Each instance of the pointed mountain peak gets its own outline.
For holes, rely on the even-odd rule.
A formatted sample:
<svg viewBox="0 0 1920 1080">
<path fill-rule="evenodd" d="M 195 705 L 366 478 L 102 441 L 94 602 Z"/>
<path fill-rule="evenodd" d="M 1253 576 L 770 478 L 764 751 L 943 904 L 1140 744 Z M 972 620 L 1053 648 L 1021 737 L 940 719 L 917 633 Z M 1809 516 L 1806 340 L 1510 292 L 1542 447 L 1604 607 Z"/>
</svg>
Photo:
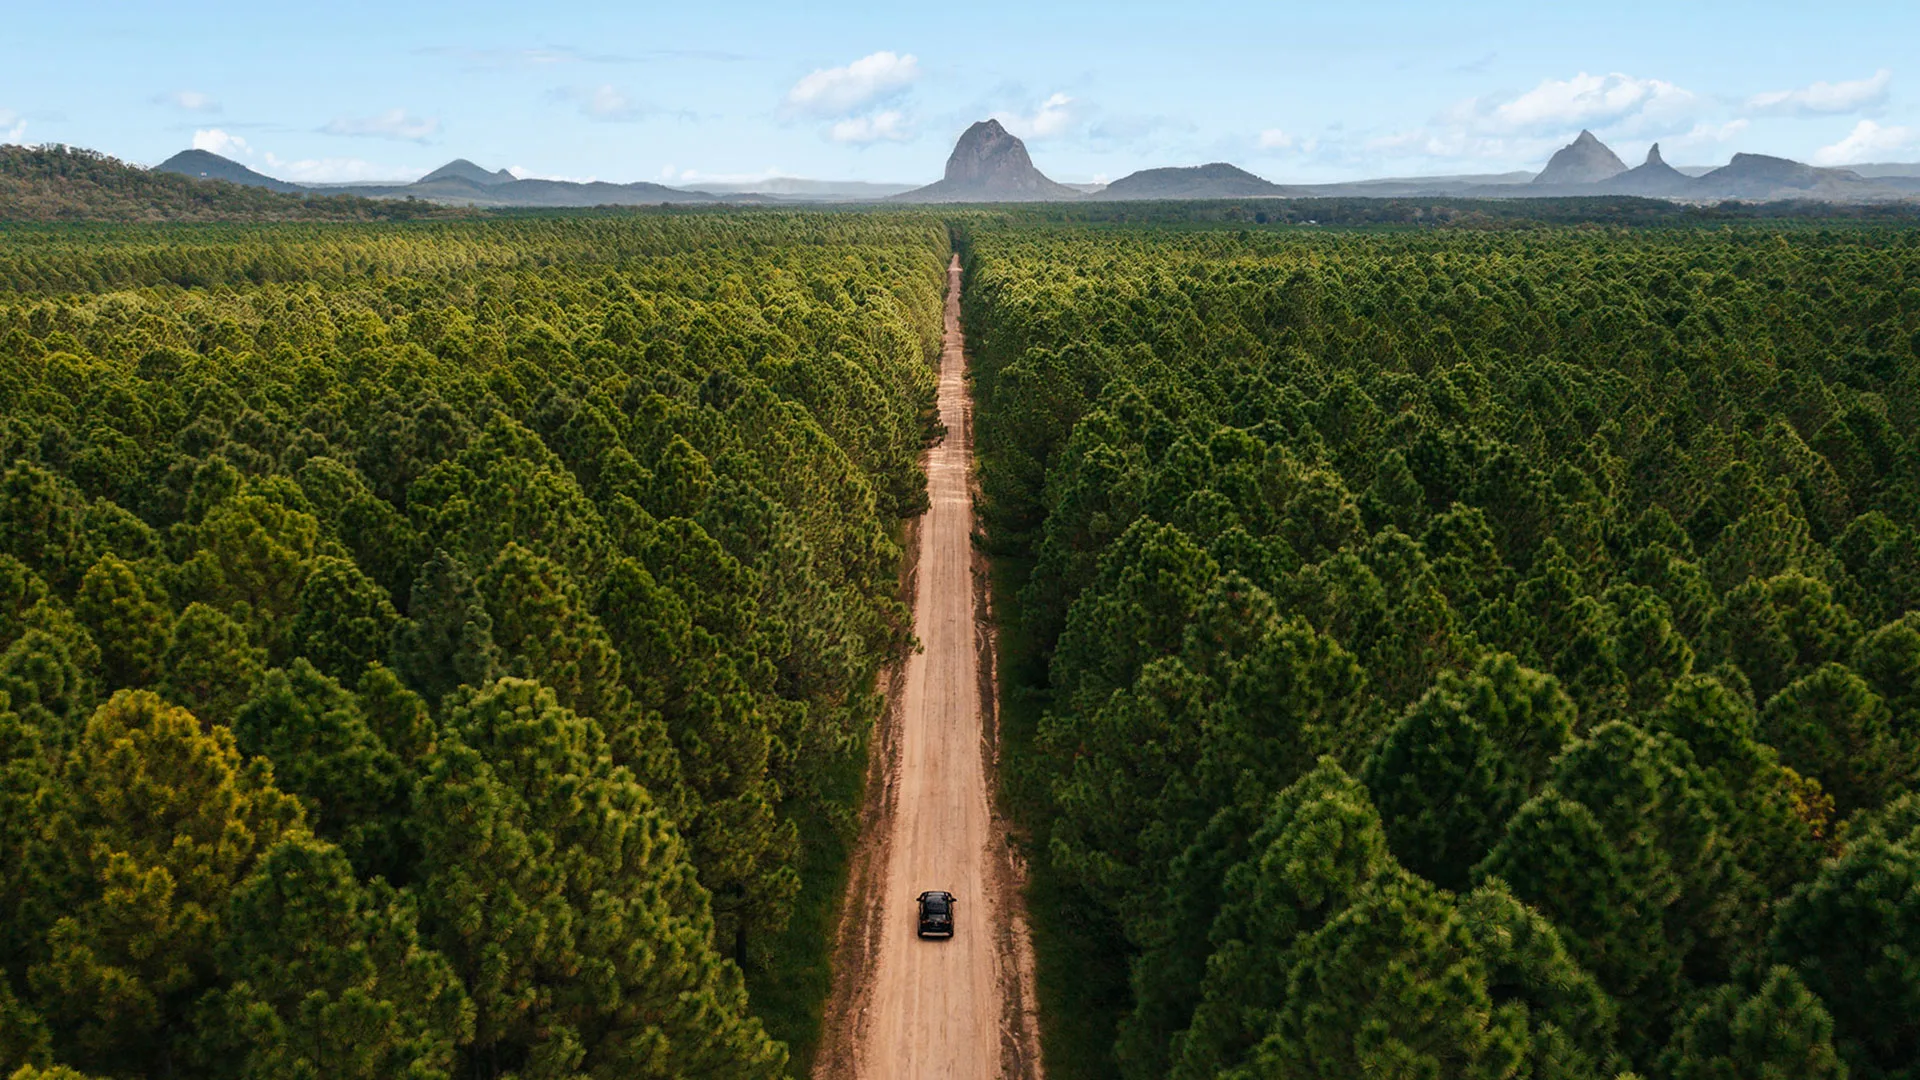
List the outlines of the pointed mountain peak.
<svg viewBox="0 0 1920 1080">
<path fill-rule="evenodd" d="M 1650 148 L 1645 164 L 1650 165 L 1654 165 L 1665 164 L 1661 154 L 1659 145 L 1656 141 Z"/>
<path fill-rule="evenodd" d="M 947 162 L 943 181 L 896 197 L 906 201 L 996 201 L 1074 198 L 1080 193 L 1047 179 L 1033 164 L 1023 141 L 1009 132 L 995 118 L 972 123 L 959 138 Z"/>
<path fill-rule="evenodd" d="M 1586 185 L 1602 182 L 1627 171 L 1627 166 L 1589 130 L 1583 130 L 1575 140 L 1555 153 L 1541 173 L 1534 178 L 1534 183 L 1565 186 Z"/>
</svg>

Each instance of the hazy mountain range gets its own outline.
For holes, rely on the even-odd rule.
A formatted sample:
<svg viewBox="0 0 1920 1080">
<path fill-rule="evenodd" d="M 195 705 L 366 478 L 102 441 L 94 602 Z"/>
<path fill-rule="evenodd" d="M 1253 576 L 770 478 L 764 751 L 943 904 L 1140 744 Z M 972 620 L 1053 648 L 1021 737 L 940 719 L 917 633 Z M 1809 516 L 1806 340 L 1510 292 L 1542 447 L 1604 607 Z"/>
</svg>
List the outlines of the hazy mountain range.
<svg viewBox="0 0 1920 1080">
<path fill-rule="evenodd" d="M 917 203 L 1355 197 L 1529 198 L 1589 195 L 1632 195 L 1688 202 L 1803 200 L 1838 202 L 1920 201 L 1920 164 L 1884 163 L 1825 169 L 1777 157 L 1740 153 L 1723 167 L 1674 167 L 1665 162 L 1656 143 L 1642 164 L 1632 168 L 1588 130 L 1554 154 L 1541 172 L 1390 178 L 1323 184 L 1279 184 L 1225 162 L 1141 170 L 1105 185 L 1063 184 L 1048 178 L 1033 162 L 1023 142 L 993 119 L 973 124 L 958 140 L 940 180 L 926 186 L 781 177 L 677 186 L 641 181 L 621 184 L 521 178 L 459 158 L 411 182 L 300 185 L 261 174 L 240 163 L 203 150 L 185 150 L 157 166 L 158 170 L 287 192 L 348 193 L 374 198 L 417 198 L 437 204 L 480 207 L 582 207 L 603 205 L 762 204 L 901 201 Z"/>
</svg>

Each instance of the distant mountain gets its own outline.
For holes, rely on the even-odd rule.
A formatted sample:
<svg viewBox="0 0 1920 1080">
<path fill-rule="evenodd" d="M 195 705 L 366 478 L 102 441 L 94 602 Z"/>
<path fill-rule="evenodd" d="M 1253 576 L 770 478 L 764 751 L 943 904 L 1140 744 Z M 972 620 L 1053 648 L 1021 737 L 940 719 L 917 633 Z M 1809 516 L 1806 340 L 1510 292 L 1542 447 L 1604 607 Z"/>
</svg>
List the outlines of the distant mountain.
<svg viewBox="0 0 1920 1080">
<path fill-rule="evenodd" d="M 422 177 L 417 183 L 424 184 L 445 179 L 462 179 L 481 186 L 489 186 L 516 181 L 517 177 L 505 169 L 490 172 L 462 157 L 448 163 Z"/>
<path fill-rule="evenodd" d="M 338 189 L 373 198 L 415 198 L 445 205 L 487 208 L 521 207 L 572 208 L 617 205 L 699 204 L 726 201 L 751 201 L 751 196 L 721 197 L 699 192 L 691 192 L 648 182 L 617 184 L 602 182 L 584 183 L 536 179 L 519 179 L 481 183 L 458 175 L 397 186 L 373 186 Z"/>
<path fill-rule="evenodd" d="M 490 172 L 465 159 L 457 159 L 413 183 L 333 184 L 317 191 L 265 176 L 229 159 L 204 151 L 186 150 L 158 166 L 155 170 L 290 193 L 305 192 L 388 200 L 414 198 L 441 205 L 496 208 L 507 207 L 580 208 L 607 205 L 644 205 L 756 201 L 752 196 L 717 196 L 700 192 L 689 192 L 649 182 L 621 184 L 517 179 L 504 170 Z"/>
<path fill-rule="evenodd" d="M 1760 201 L 1795 198 L 1848 201 L 1885 197 L 1892 189 L 1881 188 L 1851 170 L 1814 167 L 1787 159 L 1763 155 L 1739 153 L 1734 155 L 1730 163 L 1699 178 L 1692 193 L 1701 198 Z"/>
<path fill-rule="evenodd" d="M 289 193 L 302 190 L 300 186 L 260 174 L 239 163 L 204 150 L 190 149 L 176 154 L 155 167 L 156 171 L 180 174 L 198 179 L 219 180 L 244 186 L 259 187 L 278 192 Z"/>
<path fill-rule="evenodd" d="M 1199 166 L 1158 168 L 1138 171 L 1115 181 L 1090 198 L 1102 200 L 1196 199 L 1275 197 L 1290 194 L 1289 190 L 1228 163 L 1213 163 Z"/>
<path fill-rule="evenodd" d="M 1081 193 L 1046 178 L 1033 164 L 1022 141 L 1006 131 L 996 119 L 974 123 L 961 136 L 947 162 L 943 180 L 893 197 L 906 202 L 987 202 L 1068 200 L 1081 197 Z"/>
<path fill-rule="evenodd" d="M 757 181 L 685 184 L 676 186 L 679 190 L 720 195 L 755 194 L 806 200 L 837 201 L 876 201 L 912 190 L 917 184 L 858 181 L 815 180 L 787 177 L 775 177 Z"/>
<path fill-rule="evenodd" d="M 1920 178 L 1920 163 L 1868 163 L 1845 166 L 1850 170 L 1867 179 L 1906 178 Z"/>
<path fill-rule="evenodd" d="M 342 195 L 273 191 L 260 184 L 239 184 L 170 170 L 139 168 L 93 151 L 56 145 L 38 147 L 0 146 L 0 221 L 112 221 L 116 222 L 350 220 L 403 219 L 434 215 L 438 211 L 422 204 L 371 200 Z"/>
<path fill-rule="evenodd" d="M 1628 171 L 1627 166 L 1590 131 L 1583 129 L 1575 141 L 1554 154 L 1543 171 L 1531 181 L 1537 185 L 1563 186 L 1596 184 Z"/>
<path fill-rule="evenodd" d="M 1650 149 L 1647 159 L 1642 165 L 1610 178 L 1599 185 L 1600 189 L 1609 194 L 1626 194 L 1670 198 L 1685 196 L 1694 190 L 1698 182 L 1669 165 L 1661 157 L 1659 146 L 1656 142 Z"/>
</svg>

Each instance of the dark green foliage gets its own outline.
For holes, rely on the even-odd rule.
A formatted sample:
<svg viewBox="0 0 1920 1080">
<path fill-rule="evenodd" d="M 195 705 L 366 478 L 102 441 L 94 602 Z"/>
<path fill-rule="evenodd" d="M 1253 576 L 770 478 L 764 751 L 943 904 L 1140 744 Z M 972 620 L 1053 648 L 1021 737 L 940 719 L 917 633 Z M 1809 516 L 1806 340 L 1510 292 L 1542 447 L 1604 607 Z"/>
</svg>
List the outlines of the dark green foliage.
<svg viewBox="0 0 1920 1080">
<path fill-rule="evenodd" d="M 302 800 L 308 822 L 317 834 L 340 845 L 363 875 L 378 873 L 397 880 L 406 874 L 401 838 L 409 778 L 399 759 L 370 727 L 355 696 L 301 657 L 288 668 L 269 671 L 231 721 L 236 745 L 243 753 L 273 762 L 277 786 Z"/>
<path fill-rule="evenodd" d="M 1767 704 L 1761 718 L 1761 737 L 1778 749 L 1784 762 L 1801 773 L 1818 778 L 1843 814 L 1859 808 L 1878 806 L 1891 792 L 1913 781 L 1913 765 L 1893 738 L 1891 717 L 1885 703 L 1857 674 L 1840 664 L 1826 664 L 1786 687 Z"/>
<path fill-rule="evenodd" d="M 250 695 L 264 668 L 265 652 L 252 644 L 244 627 L 212 607 L 198 602 L 189 605 L 174 622 L 166 649 L 161 658 L 162 671 L 161 690 L 168 697 L 213 723 L 226 723 Z"/>
<path fill-rule="evenodd" d="M 1920 634 L 1913 631 L 1920 469 L 1909 432 L 1920 428 L 1920 267 L 1909 227 L 1727 231 L 1336 232 L 1257 227 L 1244 206 L 1130 209 L 1155 225 L 1118 227 L 1117 211 L 1009 211 L 962 222 L 986 541 L 1020 589 L 1007 713 L 1045 714 L 1009 785 L 1034 836 L 1052 924 L 1099 911 L 1071 956 L 1111 956 L 1105 971 L 1042 972 L 1042 979 L 1132 988 L 1113 1045 L 1057 1046 L 1048 1068 L 1095 1076 L 1109 1057 L 1127 1077 L 1161 1077 L 1178 1061 L 1173 1038 L 1195 1016 L 1250 1040 L 1247 1017 L 1279 1007 L 1277 946 L 1262 953 L 1265 976 L 1217 989 L 1227 947 L 1206 932 L 1239 899 L 1227 885 L 1274 797 L 1323 753 L 1365 777 L 1396 863 L 1438 885 L 1527 904 L 1619 1016 L 1619 1049 L 1571 1021 L 1584 1008 L 1563 999 L 1550 1033 L 1534 1024 L 1513 1075 L 1658 1074 L 1670 1033 L 1721 988 L 1766 968 L 1765 938 L 1779 907 L 1872 818 L 1843 815 L 1898 799 L 1920 763 Z M 1472 698 L 1537 703 L 1538 696 L 1485 689 L 1500 653 L 1513 672 L 1556 685 L 1552 707 L 1510 708 L 1555 733 L 1522 748 Z M 1341 665 L 1267 664 L 1268 627 L 1287 627 Z M 1749 1036 L 1736 1070 L 1786 1060 Z M 1307 1067 L 1277 1043 L 1263 1060 L 1276 1070 Z M 1080 1039 L 1106 1018 L 1073 1016 L 1059 1030 Z M 1760 986 L 1741 983 L 1725 1017 L 1747 1008 Z M 1302 206 L 1274 206 L 1266 223 L 1301 220 Z M 1768 1006 L 1805 1016 L 1776 985 Z M 1360 1070 L 1331 1058 L 1311 1064 L 1328 1075 Z"/>
<path fill-rule="evenodd" d="M 1191 1027 L 1176 1040 L 1175 1077 L 1210 1077 L 1243 1060 L 1274 1022 L 1274 1012 L 1288 1002 L 1297 938 L 1314 933 L 1354 902 L 1362 889 L 1394 867 L 1378 817 L 1361 786 L 1330 761 L 1325 761 L 1280 795 L 1248 846 L 1248 858 L 1225 873 L 1224 895 L 1229 898 L 1214 921 L 1210 935 L 1214 948 Z"/>
<path fill-rule="evenodd" d="M 1920 930 L 1920 834 L 1890 835 L 1900 830 L 1867 829 L 1839 858 L 1824 865 L 1816 879 L 1798 888 L 1780 907 L 1769 939 L 1773 958 L 1792 967 L 1833 1016 L 1834 1044 L 1856 1080 L 1909 1080 L 1920 1072 L 1920 960 L 1915 948 Z"/>
<path fill-rule="evenodd" d="M 1844 1080 L 1850 1074 L 1832 1047 L 1833 1020 L 1821 1000 L 1809 991 L 1790 967 L 1772 967 L 1758 992 L 1743 1000 L 1737 986 L 1721 986 L 1692 1012 L 1663 1057 L 1663 1065 L 1674 1080 L 1792 1080 Z"/>
<path fill-rule="evenodd" d="M 481 685 L 494 676 L 500 665 L 499 651 L 492 638 L 492 620 L 465 564 L 442 550 L 424 563 L 415 578 L 406 621 L 395 626 L 391 650 L 393 667 L 414 690 L 434 702 L 461 685 Z"/>
<path fill-rule="evenodd" d="M 1258 1078 L 1382 1075 L 1476 1078 L 1507 1077 L 1517 1071 L 1527 1054 L 1526 1009 L 1514 1004 L 1496 1005 L 1488 989 L 1486 967 L 1476 954 L 1464 922 L 1446 895 L 1414 877 L 1389 878 L 1363 891 L 1350 906 L 1300 945 L 1300 956 L 1287 979 L 1286 1002 L 1275 1017 L 1272 1034 L 1255 1048 L 1246 1067 L 1229 1075 Z"/>
<path fill-rule="evenodd" d="M 469 1060 L 486 1072 L 510 1068 L 525 1076 L 677 1076 L 712 1071 L 737 1076 L 778 1076 L 786 1054 L 749 1015 L 738 970 L 711 950 L 711 913 L 678 837 L 630 774 L 612 764 L 599 725 L 560 706 L 551 691 L 531 682 L 506 678 L 481 691 L 463 691 L 415 792 L 415 812 L 422 840 L 421 888 L 431 939 L 446 953 L 473 999 L 477 1020 Z"/>
<path fill-rule="evenodd" d="M 42 1019 L 16 999 L 4 971 L 0 971 L 0 1070 L 11 1077 L 26 1069 L 31 1074 L 36 1067 L 46 1065 L 51 1056 L 51 1038 Z"/>
<path fill-rule="evenodd" d="M 1782 896 L 1794 885 L 1811 877 L 1825 853 L 1823 841 L 1832 826 L 1829 801 L 1819 787 L 1780 763 L 1775 749 L 1761 741 L 1757 722 L 1750 704 L 1712 677 L 1690 676 L 1676 683 L 1664 704 L 1650 716 L 1650 727 L 1681 739 L 1692 751 L 1696 762 L 1716 779 L 1731 803 L 1721 810 L 1739 864 L 1758 879 L 1769 896 Z"/>
<path fill-rule="evenodd" d="M 782 931 L 829 922 L 851 827 L 880 666 L 911 639 L 898 597 L 898 516 L 921 507 L 949 234 L 926 215 L 593 214 L 385 225 L 11 229 L 0 236 L 0 844 L 0 981 L 14 990 L 26 1046 L 42 1020 L 52 1043 L 32 1063 L 137 1075 L 772 1075 L 785 1056 L 753 1016 L 762 989 L 779 1038 L 816 1039 L 821 945 Z M 0 163 L 65 188 L 87 213 L 360 217 L 372 204 L 279 198 L 257 205 L 181 178 L 93 191 L 116 167 L 62 152 L 25 151 Z M 130 688 L 159 695 L 126 699 L 205 741 L 187 779 L 116 748 L 110 768 L 81 736 L 101 701 Z M 228 819 L 262 790 L 302 823 L 210 841 L 172 805 L 204 787 Z M 544 686 L 529 725 L 448 723 L 506 674 Z M 515 773 L 507 766 L 553 728 L 593 732 L 586 755 Z M 95 812 L 91 775 L 128 786 L 127 821 L 111 826 Z M 230 893 L 248 879 L 246 928 L 226 937 Z M 149 852 L 124 836 L 178 832 L 180 853 Z M 501 823 L 500 839 L 457 830 L 470 810 Z M 271 880 L 249 880 L 251 862 L 282 838 Z M 461 872 L 479 893 L 501 885 L 490 904 L 447 892 Z M 449 769 L 480 794 L 472 805 L 447 794 Z M 0 205 L 25 191 L 0 174 Z M 171 202 L 194 187 L 192 214 Z"/>
<path fill-rule="evenodd" d="M 53 474 L 29 462 L 16 462 L 0 478 L 0 552 L 17 559 L 30 570 L 57 587 L 70 587 L 86 568 L 86 539 L 82 525 L 81 499 L 78 492 L 63 484 Z"/>
<path fill-rule="evenodd" d="M 299 804 L 274 788 L 264 763 L 243 763 L 225 727 L 204 728 L 195 716 L 146 692 L 122 690 L 94 714 L 68 762 L 64 780 L 72 798 L 45 827 L 52 875 L 41 884 L 63 900 L 44 932 L 42 958 L 26 972 L 43 1016 L 49 1017 L 57 1059 L 111 1072 L 139 1073 L 175 1057 L 194 1001 L 215 979 L 215 960 L 232 892 L 270 846 L 302 824 Z"/>
<path fill-rule="evenodd" d="M 367 664 L 386 658 L 388 641 L 398 617 L 384 589 L 360 571 L 351 561 L 324 556 L 315 559 L 297 598 L 297 612 L 291 627 L 292 649 L 326 673 L 344 679 L 356 677 Z"/>
<path fill-rule="evenodd" d="M 456 1048 L 472 1037 L 472 1007 L 446 960 L 420 943 L 413 899 L 376 881 L 371 888 L 358 883 L 346 858 L 330 844 L 293 837 L 267 851 L 252 874 L 234 890 L 227 916 L 228 932 L 219 952 L 220 974 L 229 984 L 202 1002 L 200 1056 L 214 1075 L 248 1078 L 381 1078 L 402 1076 L 427 1080 L 452 1077 Z"/>
<path fill-rule="evenodd" d="M 1470 869 L 1482 859 L 1504 831 L 1506 820 L 1543 783 L 1552 760 L 1572 734 L 1575 708 L 1553 678 L 1522 667 L 1510 655 L 1498 654 L 1483 661 L 1468 677 L 1446 673 L 1382 739 L 1363 774 L 1395 854 L 1402 866 L 1455 891 L 1465 887 Z"/>
</svg>

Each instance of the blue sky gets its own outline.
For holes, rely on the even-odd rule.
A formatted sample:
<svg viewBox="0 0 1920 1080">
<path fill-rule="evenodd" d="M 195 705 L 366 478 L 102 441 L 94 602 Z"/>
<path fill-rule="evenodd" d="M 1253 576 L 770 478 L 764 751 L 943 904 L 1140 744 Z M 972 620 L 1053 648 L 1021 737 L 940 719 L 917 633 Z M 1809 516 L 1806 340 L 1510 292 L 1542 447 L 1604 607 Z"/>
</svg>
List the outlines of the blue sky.
<svg viewBox="0 0 1920 1080">
<path fill-rule="evenodd" d="M 69 142 L 149 165 L 196 143 L 278 176 L 311 181 L 413 177 L 456 156 L 533 175 L 681 183 L 778 175 L 900 181 L 936 179 L 956 134 L 974 119 L 995 115 L 1026 139 L 1038 166 L 1058 180 L 1111 179 L 1142 167 L 1229 159 L 1279 182 L 1539 168 L 1555 147 L 1590 126 L 1633 165 L 1656 138 L 1671 163 L 1717 165 L 1738 149 L 1826 162 L 1920 160 L 1920 4 L 1913 0 L 1824 3 L 1458 0 L 1445 4 L 1369 0 L 1308 4 L 1184 0 L 1179 3 L 671 3 L 336 2 L 331 4 L 71 1 L 13 4 L 0 29 L 0 142 Z"/>
</svg>

